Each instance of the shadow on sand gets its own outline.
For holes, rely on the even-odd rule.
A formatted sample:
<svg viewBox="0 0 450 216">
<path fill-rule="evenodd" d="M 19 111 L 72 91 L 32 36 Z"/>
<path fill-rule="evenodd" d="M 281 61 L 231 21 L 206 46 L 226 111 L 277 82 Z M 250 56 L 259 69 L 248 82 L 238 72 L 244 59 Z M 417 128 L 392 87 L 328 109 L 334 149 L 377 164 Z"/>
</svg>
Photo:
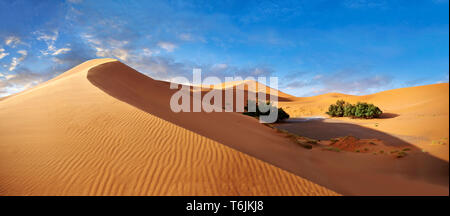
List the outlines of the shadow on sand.
<svg viewBox="0 0 450 216">
<path fill-rule="evenodd" d="M 252 156 L 317 183 L 344 195 L 448 195 L 448 162 L 421 152 L 417 155 L 399 160 L 384 160 L 379 157 L 367 157 L 363 154 L 347 153 L 343 152 L 339 153 L 323 151 L 307 150 L 299 146 L 271 128 L 259 124 L 256 119 L 237 113 L 227 113 L 221 112 L 215 113 L 195 112 L 175 113 L 170 110 L 170 97 L 178 90 L 169 88 L 169 83 L 152 79 L 119 62 L 112 62 L 103 64 L 89 70 L 87 77 L 92 84 L 111 96 L 143 111 Z M 318 139 L 324 139 L 352 134 L 361 138 L 377 138 L 387 140 L 392 145 L 412 145 L 388 134 L 354 125 L 345 123 L 326 123 L 321 120 L 308 122 L 297 122 L 296 133 Z M 233 135 L 240 134 L 238 138 Z"/>
<path fill-rule="evenodd" d="M 380 118 L 381 119 L 386 119 L 395 118 L 399 116 L 398 114 L 392 113 L 383 113 Z"/>
<path fill-rule="evenodd" d="M 326 122 L 324 118 L 317 118 L 313 119 L 307 118 L 303 120 L 302 118 L 296 118 L 277 125 L 277 128 L 284 129 L 292 133 L 310 138 L 321 140 L 328 140 L 334 138 L 349 136 L 353 136 L 362 139 L 378 139 L 384 141 L 385 145 L 396 146 L 412 146 L 411 144 L 403 140 L 389 134 L 379 131 L 364 127 L 354 124 L 342 122 L 338 120 L 331 119 L 330 122 Z"/>
</svg>

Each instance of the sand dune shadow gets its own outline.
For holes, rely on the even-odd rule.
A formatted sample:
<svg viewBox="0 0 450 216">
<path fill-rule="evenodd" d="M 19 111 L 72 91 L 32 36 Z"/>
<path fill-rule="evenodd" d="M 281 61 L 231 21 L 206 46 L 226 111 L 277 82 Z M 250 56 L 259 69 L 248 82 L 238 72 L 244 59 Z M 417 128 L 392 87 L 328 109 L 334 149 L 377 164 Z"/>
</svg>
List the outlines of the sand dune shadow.
<svg viewBox="0 0 450 216">
<path fill-rule="evenodd" d="M 302 118 L 297 118 L 277 125 L 277 129 L 278 128 L 284 129 L 292 133 L 311 138 L 321 140 L 327 140 L 329 139 L 347 136 L 353 136 L 362 139 L 378 139 L 383 140 L 385 144 L 395 146 L 413 146 L 413 145 L 399 138 L 389 134 L 379 131 L 364 127 L 354 124 L 342 122 L 338 120 L 321 118 L 311 119 L 307 118 L 303 121 Z"/>
<path fill-rule="evenodd" d="M 394 167 L 392 161 L 364 157 L 360 154 L 355 156 L 342 153 L 322 152 L 306 150 L 279 134 L 270 128 L 258 123 L 255 119 L 238 113 L 231 113 L 218 112 L 214 113 L 196 112 L 175 113 L 170 110 L 170 97 L 178 90 L 169 88 L 169 83 L 152 79 L 119 62 L 112 62 L 103 64 L 89 70 L 87 77 L 92 84 L 111 96 L 150 114 L 223 144 L 293 173 L 345 195 L 448 195 L 448 162 L 423 153 L 414 157 L 407 157 L 403 160 L 396 160 Z M 327 139 L 351 134 L 360 138 L 375 138 L 382 139 L 391 145 L 407 145 L 413 147 L 413 145 L 391 135 L 356 125 L 339 122 L 326 122 L 322 119 L 308 121 L 280 124 L 279 126 L 303 136 L 319 139 Z"/>
</svg>

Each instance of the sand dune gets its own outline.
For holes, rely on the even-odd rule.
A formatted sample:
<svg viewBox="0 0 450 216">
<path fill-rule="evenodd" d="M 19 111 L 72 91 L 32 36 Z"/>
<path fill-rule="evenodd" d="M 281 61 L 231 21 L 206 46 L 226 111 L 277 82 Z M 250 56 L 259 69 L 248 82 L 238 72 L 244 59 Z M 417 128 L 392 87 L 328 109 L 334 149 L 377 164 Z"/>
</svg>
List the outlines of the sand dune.
<svg viewBox="0 0 450 216">
<path fill-rule="evenodd" d="M 328 116 L 325 114 L 329 105 L 335 103 L 339 98 L 354 104 L 359 101 L 373 103 L 381 108 L 384 113 L 382 119 L 362 120 L 345 118 L 341 118 L 334 120 L 326 120 L 323 122 L 334 123 L 340 121 L 357 125 L 374 130 L 390 134 L 406 142 L 413 144 L 419 148 L 441 159 L 449 161 L 449 147 L 448 143 L 449 133 L 449 83 L 443 83 L 437 84 L 422 86 L 397 89 L 381 92 L 375 94 L 363 96 L 356 96 L 334 93 L 327 94 L 311 97 L 306 97 L 290 98 L 291 102 L 281 102 L 280 105 L 293 117 L 320 116 Z M 310 125 L 304 125 L 306 128 Z"/>
<path fill-rule="evenodd" d="M 0 155 L 0 194 L 5 195 L 311 195 L 434 195 L 448 195 L 448 163 L 424 154 L 395 161 L 346 152 L 338 153 L 305 149 L 290 140 L 282 133 L 258 123 L 256 119 L 237 113 L 222 112 L 212 113 L 175 113 L 170 111 L 169 104 L 170 97 L 176 90 L 169 89 L 169 83 L 152 79 L 113 59 L 99 59 L 86 62 L 54 79 L 34 88 L 7 98 L 0 102 Z M 306 104 L 312 98 L 293 98 L 289 96 L 290 104 Z M 318 106 L 311 101 L 310 107 Z"/>
<path fill-rule="evenodd" d="M 289 98 L 295 98 L 295 96 L 285 93 L 277 89 L 274 89 L 257 81 L 253 80 L 245 80 L 241 81 L 236 81 L 224 82 L 219 84 L 211 85 L 206 85 L 200 86 L 204 88 L 223 89 L 235 89 L 240 88 L 245 90 L 246 91 L 258 92 L 259 89 L 264 89 L 264 90 L 266 94 L 270 94 L 272 92 L 276 92 L 278 97 L 282 100 L 289 100 Z"/>
<path fill-rule="evenodd" d="M 0 195 L 335 195 L 336 193 L 321 186 L 236 150 L 157 116 L 172 112 L 166 109 L 169 92 L 160 92 L 162 83 L 151 79 L 129 69 L 111 59 L 100 59 L 86 62 L 52 80 L 34 88 L 2 100 L 0 104 L 0 190 Z M 108 86 L 107 90 L 114 93 L 123 92 L 124 100 L 139 100 L 136 95 L 147 94 L 155 96 L 141 105 L 149 108 L 154 114 L 146 112 L 107 94 L 90 82 L 103 87 Z M 88 72 L 92 68 L 107 62 L 120 69 L 112 72 L 105 68 Z M 149 86 L 136 85 L 130 81 L 144 79 Z M 196 123 L 205 128 L 209 119 L 196 119 Z M 118 82 L 124 85 L 109 86 L 109 82 Z M 138 92 L 143 90 L 150 92 Z"/>
</svg>

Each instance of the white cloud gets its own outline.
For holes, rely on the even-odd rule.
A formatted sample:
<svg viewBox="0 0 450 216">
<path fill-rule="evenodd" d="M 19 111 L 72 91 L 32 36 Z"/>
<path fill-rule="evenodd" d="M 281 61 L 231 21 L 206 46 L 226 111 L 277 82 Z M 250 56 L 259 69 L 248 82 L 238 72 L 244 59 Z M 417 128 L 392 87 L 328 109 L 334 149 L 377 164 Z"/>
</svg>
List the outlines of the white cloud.
<svg viewBox="0 0 450 216">
<path fill-rule="evenodd" d="M 167 51 L 168 52 L 172 52 L 177 46 L 175 44 L 168 42 L 160 42 L 159 41 L 158 46 L 161 48 Z"/>
<path fill-rule="evenodd" d="M 8 74 L 10 75 L 3 76 L 8 80 L 9 80 L 17 76 L 13 74 Z"/>
<path fill-rule="evenodd" d="M 8 70 L 11 71 L 13 71 L 19 63 L 19 62 L 18 58 L 14 57 L 13 56 L 12 61 Z"/>
<path fill-rule="evenodd" d="M 16 52 L 20 54 L 23 56 L 27 56 L 27 54 L 28 54 L 26 50 L 20 50 Z"/>
<path fill-rule="evenodd" d="M 131 57 L 130 50 L 124 47 L 130 42 L 126 40 L 117 40 L 113 39 L 105 40 L 100 40 L 94 36 L 90 34 L 88 34 L 84 33 L 80 35 L 82 39 L 84 39 L 88 44 L 88 45 L 96 50 L 96 56 L 99 57 L 112 57 L 117 58 L 123 61 L 126 61 Z M 149 49 L 142 49 L 148 53 L 146 54 L 152 54 Z"/>
<path fill-rule="evenodd" d="M 11 71 L 13 71 L 19 63 L 19 62 L 18 58 L 14 57 L 13 56 L 12 61 L 8 70 Z"/>
<path fill-rule="evenodd" d="M 38 73 L 34 73 L 26 69 L 22 68 L 21 68 L 17 70 L 15 74 L 0 76 L 0 96 L 7 95 L 22 91 L 38 84 L 43 81 L 48 80 L 53 75 L 48 73 L 44 74 Z"/>
<path fill-rule="evenodd" d="M 8 53 L 6 53 L 5 50 L 6 49 L 0 48 L 0 59 L 2 59 L 7 56 L 10 54 Z"/>
<path fill-rule="evenodd" d="M 14 74 L 5 74 L 7 75 L 0 73 L 0 78 L 3 78 L 5 80 L 9 80 L 15 77 L 17 76 Z"/>
<path fill-rule="evenodd" d="M 55 43 L 58 39 L 59 33 L 57 30 L 54 30 L 52 34 L 48 34 L 40 32 L 35 32 L 35 34 L 38 34 L 37 40 L 46 42 L 47 48 L 46 50 L 41 50 L 41 53 L 46 56 L 49 55 L 56 56 L 62 54 L 64 54 L 70 51 L 71 51 L 71 49 L 67 47 L 60 48 L 56 48 Z"/>
<path fill-rule="evenodd" d="M 112 39 L 108 40 L 108 42 L 109 46 L 117 48 L 123 47 L 129 43 L 129 41 L 123 40 L 119 40 Z"/>
<path fill-rule="evenodd" d="M 115 49 L 113 50 L 112 51 L 112 55 L 120 59 L 121 60 L 126 61 L 128 59 L 129 55 L 129 54 L 128 50 L 122 49 Z"/>
<path fill-rule="evenodd" d="M 108 49 L 104 49 L 101 47 L 94 47 L 96 50 L 96 56 L 100 57 L 104 57 L 108 55 L 109 51 Z"/>
<path fill-rule="evenodd" d="M 37 40 L 42 40 L 46 42 L 55 42 L 57 40 L 59 33 L 59 32 L 55 30 L 54 32 L 53 30 L 53 35 L 49 34 L 47 34 L 40 32 L 38 32 L 36 33 L 40 35 L 37 38 Z"/>
<path fill-rule="evenodd" d="M 62 48 L 60 49 L 59 49 L 52 53 L 53 56 L 60 55 L 58 54 L 63 54 L 68 52 L 72 50 L 69 48 Z"/>
<path fill-rule="evenodd" d="M 10 36 L 5 39 L 5 43 L 6 45 L 14 48 L 14 46 L 15 48 L 17 44 L 21 43 L 21 41 L 19 37 L 14 36 Z"/>
<path fill-rule="evenodd" d="M 291 80 L 286 82 L 282 89 L 291 90 L 293 91 L 289 91 L 295 95 L 304 96 L 309 96 L 333 92 L 335 92 L 356 95 L 364 95 L 377 92 L 391 88 L 393 78 L 389 76 L 377 75 L 372 74 L 366 71 L 354 70 L 349 69 L 347 70 L 341 70 L 333 73 L 320 75 L 316 75 L 308 79 L 300 78 Z"/>
<path fill-rule="evenodd" d="M 93 36 L 94 35 L 84 33 L 80 35 L 82 36 L 81 37 L 85 40 L 90 44 L 96 45 L 100 45 L 101 43 L 102 42 Z"/>
<path fill-rule="evenodd" d="M 27 54 L 28 54 L 26 50 L 20 50 L 16 53 L 18 53 L 22 55 L 19 57 L 13 57 L 10 65 L 8 69 L 10 71 L 12 71 L 16 69 L 16 68 L 20 63 L 21 62 L 26 58 Z"/>
<path fill-rule="evenodd" d="M 36 32 L 34 33 L 39 35 L 36 39 L 40 41 L 44 41 L 46 43 L 47 47 L 47 49 L 45 50 L 41 50 L 41 53 L 44 55 L 48 55 L 55 52 L 57 50 L 55 46 L 54 45 L 58 37 L 59 34 L 57 30 L 53 31 L 53 34 L 48 34 L 40 32 Z"/>
<path fill-rule="evenodd" d="M 142 55 L 145 56 L 151 56 L 155 54 L 159 54 L 159 50 L 150 50 L 149 48 L 146 48 L 142 49 Z"/>
<path fill-rule="evenodd" d="M 446 75 L 445 76 L 442 80 L 437 81 L 436 83 L 448 83 L 449 81 L 449 75 L 448 74 Z"/>
<path fill-rule="evenodd" d="M 129 57 L 130 55 L 128 50 L 124 49 L 106 49 L 102 47 L 94 47 L 96 50 L 96 56 L 101 57 L 114 57 L 119 59 L 123 61 L 126 61 Z"/>
</svg>

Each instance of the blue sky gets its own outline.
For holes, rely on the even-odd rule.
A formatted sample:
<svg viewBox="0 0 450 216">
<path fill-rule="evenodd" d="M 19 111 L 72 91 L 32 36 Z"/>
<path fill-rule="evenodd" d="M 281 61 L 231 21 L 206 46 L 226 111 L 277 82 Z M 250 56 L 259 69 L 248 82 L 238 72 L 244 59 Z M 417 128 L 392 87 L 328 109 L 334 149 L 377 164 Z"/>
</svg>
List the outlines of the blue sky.
<svg viewBox="0 0 450 216">
<path fill-rule="evenodd" d="M 156 79 L 168 80 L 176 76 L 190 76 L 194 67 L 201 68 L 204 76 L 278 76 L 280 90 L 299 96 L 309 96 L 329 92 L 338 92 L 361 95 L 394 88 L 448 82 L 449 78 L 449 9 L 448 0 L 403 1 L 399 0 L 352 0 L 276 1 L 112 1 L 69 0 L 65 1 L 18 1 L 0 0 L 0 97 L 17 92 L 49 79 L 87 60 L 94 58 L 113 57 Z"/>
</svg>

